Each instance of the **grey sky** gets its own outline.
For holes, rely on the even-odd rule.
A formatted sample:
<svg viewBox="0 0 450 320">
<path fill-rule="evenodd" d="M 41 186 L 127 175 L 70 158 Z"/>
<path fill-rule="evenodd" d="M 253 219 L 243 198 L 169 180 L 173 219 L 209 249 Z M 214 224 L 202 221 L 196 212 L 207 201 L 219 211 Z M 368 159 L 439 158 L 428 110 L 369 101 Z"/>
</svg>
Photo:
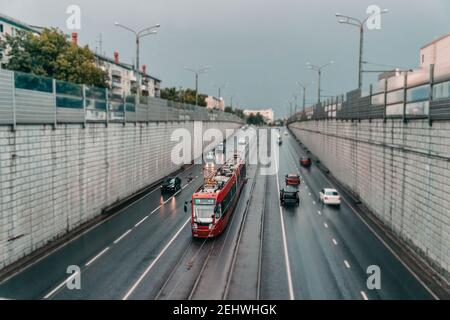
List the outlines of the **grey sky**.
<svg viewBox="0 0 450 320">
<path fill-rule="evenodd" d="M 69 4 L 79 5 L 82 10 L 82 29 L 79 33 L 80 42 L 95 49 L 97 36 L 102 32 L 104 43 L 103 48 L 110 57 L 115 49 L 121 53 L 121 60 L 130 63 L 135 56 L 132 35 L 113 26 L 115 20 L 137 29 L 158 23 L 162 25 L 159 35 L 144 39 L 140 61 L 147 65 L 151 73 L 161 78 L 164 86 L 193 87 L 192 75 L 183 70 L 183 66 L 200 67 L 206 64 L 213 67 L 209 74 L 201 77 L 201 91 L 217 95 L 217 91 L 211 83 L 229 83 L 229 87 L 223 94 L 228 99 L 230 94 L 236 94 L 236 100 L 241 108 L 255 108 L 274 107 L 278 117 L 284 116 L 288 109 L 286 101 L 295 93 L 300 94 L 295 81 L 307 82 L 316 79 L 316 74 L 305 67 L 307 62 L 322 64 L 334 59 L 335 64 L 324 72 L 323 86 L 327 94 L 339 94 L 355 88 L 357 84 L 357 68 L 358 34 L 356 28 L 338 24 L 334 14 L 338 12 L 364 18 L 367 6 L 374 4 L 390 9 L 390 14 L 383 16 L 383 30 L 368 32 L 366 37 L 365 60 L 373 62 L 414 68 L 419 64 L 419 48 L 437 37 L 450 32 L 450 2 L 446 0 L 339 0 L 189 0 L 130 0 L 126 1 L 86 0 L 0 0 L 0 12 L 32 24 L 43 26 L 56 26 L 67 32 L 65 11 Z M 309 93 L 308 101 L 316 100 L 316 87 L 312 87 Z"/>
</svg>

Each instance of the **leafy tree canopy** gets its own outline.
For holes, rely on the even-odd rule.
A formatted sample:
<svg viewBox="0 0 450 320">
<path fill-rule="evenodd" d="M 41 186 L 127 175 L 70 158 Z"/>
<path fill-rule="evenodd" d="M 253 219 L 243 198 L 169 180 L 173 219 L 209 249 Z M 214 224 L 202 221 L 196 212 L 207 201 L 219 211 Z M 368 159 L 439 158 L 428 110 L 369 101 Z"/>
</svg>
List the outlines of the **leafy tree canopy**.
<svg viewBox="0 0 450 320">
<path fill-rule="evenodd" d="M 178 102 L 195 105 L 196 99 L 196 94 L 195 90 L 189 89 L 183 90 L 179 90 L 174 87 L 172 88 L 165 88 L 161 90 L 161 98 L 167 100 Z M 205 107 L 207 106 L 206 99 L 208 96 L 204 94 L 198 94 L 198 102 L 199 106 Z"/>
<path fill-rule="evenodd" d="M 30 73 L 41 76 L 51 77 L 60 80 L 100 87 L 107 87 L 108 76 L 106 72 L 99 68 L 96 64 L 95 56 L 87 46 L 82 48 L 68 41 L 64 33 L 56 29 L 44 29 L 42 33 L 37 36 L 25 31 L 19 31 L 15 36 L 7 35 L 5 43 L 10 50 L 7 52 L 8 62 L 5 67 L 10 70 Z"/>
<path fill-rule="evenodd" d="M 2 60 L 5 54 L 6 45 L 5 41 L 0 38 L 0 60 Z"/>
<path fill-rule="evenodd" d="M 251 125 L 257 125 L 255 126 L 265 125 L 266 123 L 266 122 L 263 116 L 259 113 L 255 114 L 251 114 L 247 119 L 247 123 Z"/>
</svg>

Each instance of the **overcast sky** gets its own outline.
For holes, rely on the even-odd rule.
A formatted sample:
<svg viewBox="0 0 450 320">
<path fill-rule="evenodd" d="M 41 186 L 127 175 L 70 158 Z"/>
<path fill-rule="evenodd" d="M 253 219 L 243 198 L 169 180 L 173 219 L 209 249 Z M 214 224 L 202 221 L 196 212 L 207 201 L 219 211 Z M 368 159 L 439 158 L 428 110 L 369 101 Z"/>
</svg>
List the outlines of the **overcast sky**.
<svg viewBox="0 0 450 320">
<path fill-rule="evenodd" d="M 450 31 L 450 1 L 444 0 L 268 0 L 132 0 L 126 1 L 86 0 L 0 0 L 0 12 L 31 24 L 42 26 L 56 26 L 67 32 L 71 32 L 66 27 L 66 8 L 73 3 L 82 9 L 82 28 L 79 32 L 80 43 L 87 44 L 94 50 L 97 45 L 96 40 L 99 34 L 103 35 L 103 49 L 109 57 L 116 50 L 120 52 L 121 60 L 131 63 L 135 55 L 134 43 L 131 34 L 114 26 L 114 20 L 137 29 L 158 23 L 162 25 L 159 35 L 143 39 L 140 63 L 147 64 L 150 73 L 162 79 L 165 87 L 173 86 L 194 87 L 193 75 L 183 70 L 184 66 L 195 67 L 212 66 L 210 73 L 201 77 L 200 90 L 213 95 L 218 93 L 213 84 L 230 83 L 223 95 L 227 100 L 232 93 L 236 95 L 235 100 L 241 108 L 274 108 L 278 117 L 285 115 L 288 111 L 287 102 L 295 94 L 300 94 L 296 81 L 306 82 L 316 80 L 316 74 L 306 68 L 306 63 L 323 64 L 333 59 L 336 64 L 324 71 L 323 84 L 324 94 L 340 94 L 357 87 L 358 32 L 356 28 L 338 24 L 334 14 L 338 12 L 357 17 L 365 18 L 367 6 L 374 4 L 391 10 L 389 14 L 383 16 L 381 31 L 368 31 L 366 37 L 365 60 L 378 63 L 412 68 L 419 64 L 419 49 L 425 44 Z M 317 99 L 315 85 L 308 93 L 308 103 Z M 373 76 L 365 79 L 367 84 L 374 81 Z"/>
</svg>

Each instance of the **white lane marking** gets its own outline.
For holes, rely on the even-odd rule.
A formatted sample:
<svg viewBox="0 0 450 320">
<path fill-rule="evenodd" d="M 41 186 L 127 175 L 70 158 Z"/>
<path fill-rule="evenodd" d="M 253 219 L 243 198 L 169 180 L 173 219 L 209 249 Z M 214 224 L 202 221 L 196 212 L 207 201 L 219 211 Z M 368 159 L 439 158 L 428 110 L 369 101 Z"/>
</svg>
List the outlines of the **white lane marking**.
<svg viewBox="0 0 450 320">
<path fill-rule="evenodd" d="M 309 192 L 309 196 L 312 196 L 311 192 L 310 194 Z"/>
<path fill-rule="evenodd" d="M 79 273 L 77 272 L 72 275 L 60 284 L 53 290 L 44 297 L 45 300 L 50 298 L 51 297 L 74 278 L 79 276 Z"/>
<path fill-rule="evenodd" d="M 336 239 L 334 239 L 332 240 L 334 245 L 337 246 L 338 245 L 338 241 L 337 243 Z"/>
<path fill-rule="evenodd" d="M 325 228 L 327 228 L 328 230 L 329 227 L 327 223 L 324 223 Z"/>
<path fill-rule="evenodd" d="M 147 216 L 144 218 L 135 225 L 135 228 L 139 227 L 139 226 L 149 218 L 149 216 Z"/>
<path fill-rule="evenodd" d="M 180 234 L 187 225 L 191 222 L 191 218 L 189 218 L 173 237 L 149 266 L 141 276 L 135 283 L 128 291 L 122 300 L 127 300 L 140 284 L 151 270 L 154 266 L 160 259 Z"/>
<path fill-rule="evenodd" d="M 18 272 L 14 273 L 10 276 L 0 281 L 0 284 L 2 284 L 18 274 L 23 272 L 42 261 L 51 255 L 59 251 L 63 248 L 72 243 L 93 230 L 99 227 L 113 218 L 119 215 L 137 203 L 144 201 L 148 197 L 161 189 L 156 186 L 155 185 L 155 189 L 144 195 L 140 198 L 131 203 L 125 207 L 121 209 L 112 215 L 107 219 L 105 219 L 96 224 L 93 225 L 74 237 L 51 250 L 47 252 L 42 256 L 31 263 Z"/>
<path fill-rule="evenodd" d="M 317 212 L 319 213 L 317 214 L 322 215 L 322 212 L 320 211 Z"/>
<path fill-rule="evenodd" d="M 364 291 L 361 291 L 361 294 L 364 300 L 368 301 L 369 300 L 368 297 Z"/>
<path fill-rule="evenodd" d="M 343 201 L 347 204 L 354 213 L 360 220 L 375 236 L 391 253 L 395 257 L 410 273 L 433 297 L 436 300 L 441 300 L 417 275 L 400 257 L 387 243 L 372 227 L 369 223 L 366 222 L 355 208 L 343 197 L 341 197 Z M 334 185 L 329 178 L 324 175 L 322 171 L 319 170 L 322 176 L 332 185 Z"/>
<path fill-rule="evenodd" d="M 108 251 L 109 251 L 110 247 L 108 247 L 106 248 L 93 258 L 87 263 L 86 262 L 85 267 L 88 267 L 94 262 Z"/>
<path fill-rule="evenodd" d="M 288 285 L 290 300 L 295 300 L 292 277 L 291 272 L 289 255 L 287 245 L 287 241 L 285 227 L 284 223 L 283 210 L 281 204 L 280 198 L 278 196 L 279 205 L 281 221 L 282 234 L 284 251 L 286 270 L 288 281 Z M 278 190 L 281 190 L 280 186 L 279 177 L 279 166 L 277 158 L 277 156 L 275 156 L 275 160 L 277 175 L 277 184 Z"/>
<path fill-rule="evenodd" d="M 131 229 L 126 232 L 116 240 L 115 239 L 114 244 L 117 244 L 118 243 L 123 239 L 129 234 L 133 231 Z"/>
<path fill-rule="evenodd" d="M 162 208 L 161 204 L 160 206 L 153 210 L 150 214 L 151 215 L 152 215 Z"/>
<path fill-rule="evenodd" d="M 355 208 L 347 201 L 345 197 L 341 196 L 342 200 L 347 204 L 354 213 L 366 226 L 375 236 L 388 250 L 410 273 L 430 294 L 436 300 L 441 300 L 417 275 L 401 258 L 387 243 L 372 227 L 369 223 L 366 222 Z M 335 184 L 319 169 L 320 174 L 331 186 Z M 364 296 L 365 294 L 363 291 L 362 293 Z"/>
<path fill-rule="evenodd" d="M 351 267 L 348 261 L 346 260 L 345 259 L 344 263 L 347 268 L 350 269 Z"/>
<path fill-rule="evenodd" d="M 313 201 L 313 204 L 316 205 L 316 203 L 317 202 Z"/>
<path fill-rule="evenodd" d="M 182 190 L 186 189 L 190 184 L 186 184 L 186 185 L 182 187 Z"/>
</svg>

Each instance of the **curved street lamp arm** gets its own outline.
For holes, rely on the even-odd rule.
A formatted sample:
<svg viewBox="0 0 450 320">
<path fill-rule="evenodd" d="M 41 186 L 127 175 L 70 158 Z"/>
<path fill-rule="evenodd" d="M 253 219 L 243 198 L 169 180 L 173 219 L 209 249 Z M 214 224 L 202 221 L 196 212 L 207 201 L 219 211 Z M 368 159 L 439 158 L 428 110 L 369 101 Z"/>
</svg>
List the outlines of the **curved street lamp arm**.
<svg viewBox="0 0 450 320">
<path fill-rule="evenodd" d="M 158 25 L 155 25 L 151 27 L 146 28 L 138 32 L 137 35 L 141 37 L 141 36 L 145 36 L 149 34 L 150 33 L 155 32 L 156 29 L 160 28 L 160 27 L 159 23 Z"/>
<path fill-rule="evenodd" d="M 129 31 L 133 33 L 137 36 L 138 36 L 138 33 L 134 30 L 130 28 L 116 22 L 115 25 L 116 26 L 124 29 Z"/>
<path fill-rule="evenodd" d="M 360 20 L 356 18 L 348 16 L 342 15 L 337 15 L 337 17 L 346 19 L 350 22 L 351 21 L 356 24 L 360 26 L 364 23 Z"/>
</svg>

